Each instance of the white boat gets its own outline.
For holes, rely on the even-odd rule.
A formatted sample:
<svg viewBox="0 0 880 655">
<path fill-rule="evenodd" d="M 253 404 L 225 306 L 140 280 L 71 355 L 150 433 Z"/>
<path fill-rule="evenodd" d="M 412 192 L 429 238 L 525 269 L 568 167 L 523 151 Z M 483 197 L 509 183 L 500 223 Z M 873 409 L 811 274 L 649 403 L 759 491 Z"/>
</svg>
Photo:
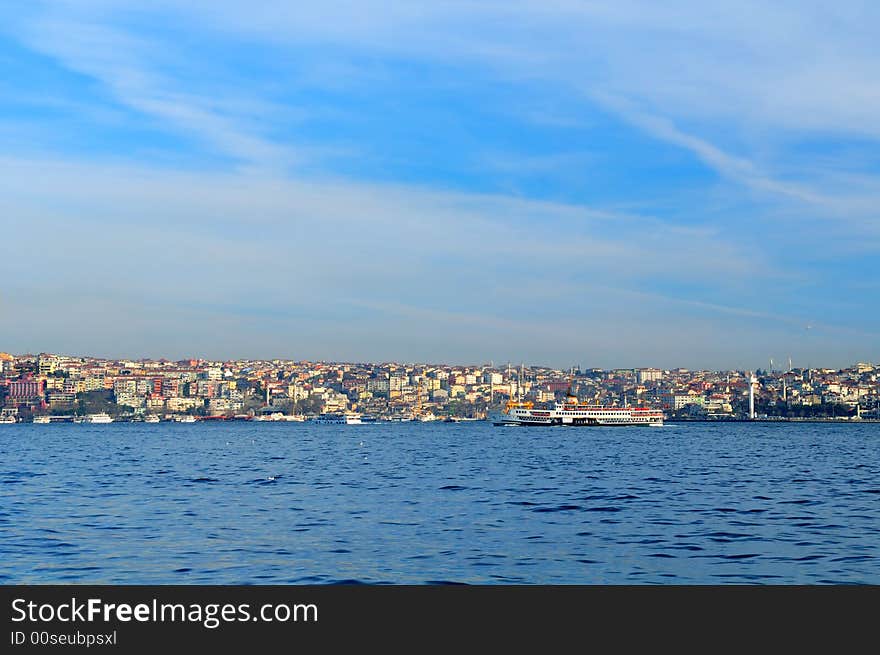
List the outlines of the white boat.
<svg viewBox="0 0 880 655">
<path fill-rule="evenodd" d="M 345 413 L 337 412 L 331 413 L 323 413 L 314 419 L 315 422 L 325 424 L 344 424 L 348 425 L 357 424 L 362 424 L 361 416 L 359 413 L 347 412 Z"/>
<path fill-rule="evenodd" d="M 191 415 L 185 415 L 181 416 L 176 419 L 178 422 L 185 423 L 195 423 L 197 419 L 196 418 L 195 416 Z"/>
<path fill-rule="evenodd" d="M 0 424 L 13 424 L 17 423 L 16 419 L 13 415 L 8 415 L 1 418 L 0 419 Z"/>
<path fill-rule="evenodd" d="M 144 422 L 152 423 L 156 423 L 160 422 L 160 420 L 159 416 L 155 415 L 149 415 L 144 418 Z"/>
<path fill-rule="evenodd" d="M 580 403 L 575 396 L 569 394 L 564 402 L 556 402 L 551 409 L 535 408 L 531 402 L 512 402 L 508 404 L 503 418 L 493 423 L 497 426 L 663 426 L 664 416 L 662 411 L 644 407 L 631 407 L 599 406 Z"/>
<path fill-rule="evenodd" d="M 51 420 L 49 416 L 35 416 L 33 419 L 33 423 L 38 424 L 48 424 L 52 421 Z"/>
<path fill-rule="evenodd" d="M 274 413 L 264 414 L 256 417 L 252 420 L 259 421 L 270 421 L 274 422 L 279 421 L 284 421 L 301 422 L 305 421 L 305 417 L 301 415 L 288 415 L 281 412 L 272 412 Z"/>
<path fill-rule="evenodd" d="M 102 413 L 89 414 L 83 417 L 83 422 L 88 423 L 99 423 L 103 424 L 112 423 L 114 420 L 110 415 L 104 412 L 100 412 Z"/>
</svg>

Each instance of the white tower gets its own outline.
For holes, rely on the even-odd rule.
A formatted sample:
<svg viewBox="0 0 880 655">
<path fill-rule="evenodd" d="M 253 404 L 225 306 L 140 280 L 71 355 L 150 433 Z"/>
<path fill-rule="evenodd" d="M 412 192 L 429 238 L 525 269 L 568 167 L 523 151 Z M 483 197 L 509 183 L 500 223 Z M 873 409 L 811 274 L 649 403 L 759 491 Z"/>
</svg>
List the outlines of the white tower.
<svg viewBox="0 0 880 655">
<path fill-rule="evenodd" d="M 524 363 L 521 362 L 520 372 L 518 380 L 518 392 L 519 402 L 522 402 L 523 394 Z"/>
<path fill-rule="evenodd" d="M 755 386 L 758 381 L 756 377 L 749 371 L 749 416 L 750 420 L 754 420 L 756 417 L 755 413 L 754 396 L 754 392 Z"/>
</svg>

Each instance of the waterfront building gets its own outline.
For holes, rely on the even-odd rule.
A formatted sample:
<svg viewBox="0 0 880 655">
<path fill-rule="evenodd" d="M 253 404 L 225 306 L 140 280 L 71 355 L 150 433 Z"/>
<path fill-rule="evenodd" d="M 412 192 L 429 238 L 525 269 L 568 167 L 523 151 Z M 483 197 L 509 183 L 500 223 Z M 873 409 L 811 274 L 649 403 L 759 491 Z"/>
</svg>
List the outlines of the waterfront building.
<svg viewBox="0 0 880 655">
<path fill-rule="evenodd" d="M 14 381 L 9 383 L 7 393 L 9 399 L 17 403 L 29 403 L 40 402 L 44 401 L 46 385 L 45 380 L 41 380 L 30 378 Z"/>
</svg>

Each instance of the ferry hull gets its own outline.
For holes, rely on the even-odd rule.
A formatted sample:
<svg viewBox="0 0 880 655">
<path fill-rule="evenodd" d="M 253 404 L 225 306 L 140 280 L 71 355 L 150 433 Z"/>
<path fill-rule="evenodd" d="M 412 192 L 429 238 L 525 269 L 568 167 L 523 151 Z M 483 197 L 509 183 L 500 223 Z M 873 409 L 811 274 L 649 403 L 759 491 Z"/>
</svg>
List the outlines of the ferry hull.
<svg viewBox="0 0 880 655">
<path fill-rule="evenodd" d="M 588 421 L 564 423 L 560 421 L 544 422 L 518 421 L 499 421 L 492 424 L 496 426 L 540 427 L 661 427 L 664 425 L 662 421 L 647 423 L 605 423 L 597 421 Z"/>
</svg>

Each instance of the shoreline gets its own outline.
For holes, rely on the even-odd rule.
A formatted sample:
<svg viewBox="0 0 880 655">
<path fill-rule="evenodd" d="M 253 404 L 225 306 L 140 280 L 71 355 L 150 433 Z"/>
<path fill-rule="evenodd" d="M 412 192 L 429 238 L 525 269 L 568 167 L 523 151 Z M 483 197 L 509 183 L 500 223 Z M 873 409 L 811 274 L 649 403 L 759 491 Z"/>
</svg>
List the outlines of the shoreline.
<svg viewBox="0 0 880 655">
<path fill-rule="evenodd" d="M 707 419 L 703 418 L 695 419 L 666 419 L 664 423 L 820 423 L 853 424 L 880 423 L 880 419 L 870 418 L 842 418 L 824 417 L 807 418 L 785 417 L 770 417 L 753 419 L 743 418 L 729 418 Z"/>
</svg>

